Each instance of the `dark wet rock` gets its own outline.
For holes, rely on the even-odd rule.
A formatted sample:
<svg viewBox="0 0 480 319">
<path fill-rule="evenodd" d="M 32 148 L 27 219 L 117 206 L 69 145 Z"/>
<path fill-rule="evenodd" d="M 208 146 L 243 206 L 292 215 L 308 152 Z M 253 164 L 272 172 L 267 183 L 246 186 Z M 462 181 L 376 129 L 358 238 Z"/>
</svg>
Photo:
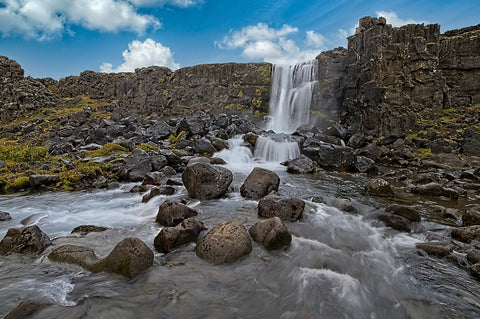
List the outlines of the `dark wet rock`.
<svg viewBox="0 0 480 319">
<path fill-rule="evenodd" d="M 413 178 L 413 182 L 417 184 L 426 184 L 434 182 L 438 181 L 437 180 L 437 176 L 435 173 L 429 172 L 427 173 L 420 173 L 414 176 Z"/>
<path fill-rule="evenodd" d="M 412 193 L 416 194 L 429 196 L 448 197 L 452 199 L 458 199 L 458 192 L 452 189 L 442 187 L 440 184 L 436 183 L 431 183 L 423 185 L 422 185 L 412 188 Z"/>
<path fill-rule="evenodd" d="M 374 174 L 378 172 L 378 168 L 375 163 L 375 161 L 367 157 L 363 156 L 356 156 L 354 160 L 354 166 L 357 172 L 364 173 Z"/>
<path fill-rule="evenodd" d="M 92 182 L 92 186 L 95 188 L 107 188 L 108 186 L 108 180 L 103 176 L 99 176 Z"/>
<path fill-rule="evenodd" d="M 471 128 L 467 128 L 464 133 L 464 139 L 463 143 L 461 147 L 461 153 L 468 156 L 480 156 L 480 133 Z"/>
<path fill-rule="evenodd" d="M 243 135 L 243 140 L 247 143 L 254 149 L 255 147 L 256 142 L 258 138 L 258 135 L 250 132 L 248 133 Z"/>
<path fill-rule="evenodd" d="M 119 274 L 129 278 L 133 278 L 153 265 L 154 255 L 151 249 L 140 239 L 133 237 L 128 237 L 119 242 L 108 256 L 92 266 L 89 270 L 96 272 L 106 272 Z"/>
<path fill-rule="evenodd" d="M 91 232 L 101 232 L 105 231 L 109 229 L 108 227 L 91 225 L 81 225 L 76 227 L 71 231 L 72 235 L 74 233 L 79 233 L 83 235 L 87 234 Z"/>
<path fill-rule="evenodd" d="M 46 234 L 36 225 L 31 226 L 18 228 L 10 228 L 7 232 L 5 236 L 0 243 L 0 254 L 4 255 L 12 253 L 33 253 L 40 254 L 48 246 L 52 244 L 47 234 Z"/>
<path fill-rule="evenodd" d="M 446 242 L 428 242 L 424 243 L 417 243 L 416 246 L 417 248 L 421 249 L 430 255 L 433 255 L 439 257 L 444 257 L 450 254 L 456 247 L 456 246 L 450 243 Z"/>
<path fill-rule="evenodd" d="M 375 161 L 377 161 L 381 158 L 382 154 L 382 150 L 374 143 L 369 143 L 364 147 L 355 151 L 354 154 L 357 156 L 364 156 L 369 158 Z"/>
<path fill-rule="evenodd" d="M 468 262 L 472 264 L 475 264 L 480 262 L 480 250 L 476 249 L 475 249 L 468 251 L 468 252 L 466 256 Z"/>
<path fill-rule="evenodd" d="M 478 226 L 472 226 L 458 227 L 453 229 L 451 235 L 451 237 L 457 240 L 467 243 L 471 242 L 473 240 L 480 240 L 480 226 L 476 225 Z"/>
<path fill-rule="evenodd" d="M 131 193 L 142 193 L 147 191 L 147 189 L 146 185 L 137 185 L 133 186 L 130 190 Z"/>
<path fill-rule="evenodd" d="M 209 139 L 205 138 L 200 138 L 202 139 L 197 140 L 195 144 L 195 153 L 205 155 L 211 155 L 216 152 L 216 150 Z"/>
<path fill-rule="evenodd" d="M 365 144 L 366 139 L 364 134 L 360 133 L 354 133 L 350 138 L 347 143 L 347 145 L 356 149 L 360 148 L 361 147 Z"/>
<path fill-rule="evenodd" d="M 66 244 L 54 249 L 48 256 L 49 259 L 55 262 L 60 262 L 79 265 L 80 266 L 87 269 L 91 269 L 98 261 L 98 258 L 92 249 L 86 247 L 68 244 Z"/>
<path fill-rule="evenodd" d="M 229 186 L 233 180 L 233 176 L 232 172 L 225 168 L 204 163 L 195 163 L 186 167 L 182 175 L 182 180 L 188 192 L 190 197 L 202 200 L 218 198 L 223 196 L 227 191 Z"/>
<path fill-rule="evenodd" d="M 383 213 L 378 216 L 378 219 L 383 222 L 388 226 L 394 229 L 401 231 L 410 232 L 411 230 L 411 223 L 407 218 L 397 215 L 387 213 Z"/>
<path fill-rule="evenodd" d="M 161 230 L 154 240 L 154 245 L 156 250 L 162 253 L 168 253 L 177 247 L 187 243 L 196 241 L 198 236 L 201 231 L 205 229 L 203 223 L 198 221 L 194 218 L 187 218 L 175 227 L 166 227 Z"/>
<path fill-rule="evenodd" d="M 169 178 L 168 180 L 167 178 L 166 185 L 173 186 L 182 186 L 183 184 L 181 180 L 179 179 L 175 179 Z"/>
<path fill-rule="evenodd" d="M 173 176 L 176 175 L 177 172 L 176 171 L 173 167 L 169 166 L 167 166 L 163 168 L 159 171 L 162 173 L 167 177 Z M 182 183 L 181 185 L 183 185 Z"/>
<path fill-rule="evenodd" d="M 6 319 L 22 319 L 29 318 L 39 311 L 47 307 L 52 305 L 53 304 L 30 300 L 25 300 L 20 303 L 11 311 L 3 318 Z"/>
<path fill-rule="evenodd" d="M 456 209 L 451 208 L 447 208 L 439 205 L 429 205 L 427 208 L 427 212 L 428 220 L 434 222 L 446 225 L 453 226 L 462 226 L 463 223 L 462 219 L 462 215 L 460 211 Z"/>
<path fill-rule="evenodd" d="M 152 199 L 154 197 L 161 195 L 165 195 L 169 196 L 174 194 L 175 193 L 175 189 L 173 187 L 169 186 L 157 186 L 159 187 L 154 187 L 146 194 L 142 197 L 142 203 L 146 203 Z"/>
<path fill-rule="evenodd" d="M 6 186 L 6 182 L 2 180 L 0 180 L 0 193 L 3 192 L 4 192 Z"/>
<path fill-rule="evenodd" d="M 391 205 L 386 208 L 386 212 L 387 212 L 404 217 L 413 222 L 417 222 L 421 220 L 421 216 L 417 209 L 413 206 L 403 205 L 394 204 L 392 205 Z"/>
<path fill-rule="evenodd" d="M 164 178 L 165 178 L 165 174 L 161 172 L 150 172 L 146 174 L 145 175 L 143 179 L 142 184 L 143 185 L 161 185 Z"/>
<path fill-rule="evenodd" d="M 354 149 L 349 147 L 336 145 L 327 143 L 322 143 L 316 146 L 309 146 L 303 148 L 303 153 L 317 163 L 320 167 L 328 169 L 339 169 L 341 170 L 350 169 L 353 163 L 354 157 L 353 153 Z"/>
<path fill-rule="evenodd" d="M 137 148 L 132 151 L 131 155 L 125 158 L 126 173 L 128 180 L 133 181 L 142 181 L 146 174 L 152 171 L 152 165 L 150 157 L 146 151 Z"/>
<path fill-rule="evenodd" d="M 160 205 L 155 221 L 160 224 L 164 226 L 170 227 L 175 226 L 179 224 L 184 220 L 188 218 L 193 217 L 198 215 L 197 211 L 191 208 L 186 205 L 176 202 L 172 200 L 167 200 Z"/>
<path fill-rule="evenodd" d="M 251 199 L 257 200 L 267 195 L 272 191 L 277 191 L 279 186 L 280 180 L 277 174 L 269 170 L 257 167 L 255 167 L 245 180 L 240 189 L 241 195 L 246 198 Z"/>
<path fill-rule="evenodd" d="M 262 244 L 265 248 L 270 249 L 278 249 L 282 247 L 290 245 L 292 237 L 288 229 L 279 217 L 275 217 L 260 221 L 254 224 L 249 230 L 249 232 L 253 239 L 255 241 Z"/>
<path fill-rule="evenodd" d="M 372 195 L 383 196 L 393 196 L 394 194 L 393 190 L 390 184 L 390 183 L 383 179 L 379 178 L 375 178 L 368 181 L 365 185 L 365 189 L 368 193 Z"/>
<path fill-rule="evenodd" d="M 212 157 L 211 159 L 210 157 L 210 163 L 213 165 L 222 165 L 226 164 L 225 160 L 221 159 L 223 158 Z"/>
<path fill-rule="evenodd" d="M 329 206 L 331 206 L 336 208 L 342 211 L 354 214 L 358 213 L 357 209 L 356 208 L 350 199 L 334 198 L 325 198 L 325 203 Z"/>
<path fill-rule="evenodd" d="M 475 277 L 480 278 L 480 261 L 479 263 L 473 264 L 470 268 L 471 272 Z"/>
<path fill-rule="evenodd" d="M 187 166 L 196 163 L 204 163 L 211 164 L 211 159 L 207 157 L 193 157 L 188 161 Z"/>
<path fill-rule="evenodd" d="M 12 219 L 10 214 L 8 212 L 0 211 L 0 221 L 12 220 L 10 219 Z"/>
<path fill-rule="evenodd" d="M 201 258 L 216 264 L 227 263 L 234 262 L 250 253 L 252 249 L 251 239 L 247 231 L 243 225 L 237 221 L 226 221 L 215 227 L 199 240 L 196 247 L 196 254 Z"/>
<path fill-rule="evenodd" d="M 44 174 L 35 174 L 29 176 L 29 182 L 32 187 L 36 187 L 47 186 L 52 185 L 57 183 L 61 180 L 60 179 L 58 175 Z"/>
<path fill-rule="evenodd" d="M 258 211 L 258 216 L 264 218 L 279 217 L 281 220 L 294 222 L 299 220 L 302 216 L 305 205 L 305 202 L 301 199 L 278 195 L 274 194 L 270 194 L 260 200 L 257 207 Z"/>
<path fill-rule="evenodd" d="M 150 160 L 151 158 L 152 170 L 154 171 L 158 171 L 168 165 L 168 161 L 166 157 L 162 155 L 156 154 L 152 155 L 151 154 Z"/>
<path fill-rule="evenodd" d="M 287 170 L 287 172 L 295 174 L 303 174 L 312 173 L 316 171 L 317 167 L 316 163 L 308 157 L 302 154 L 298 157 L 292 160 L 288 161 Z"/>
<path fill-rule="evenodd" d="M 20 223 L 25 226 L 29 226 L 37 224 L 40 220 L 47 217 L 48 215 L 44 213 L 35 213 L 21 220 Z"/>
<path fill-rule="evenodd" d="M 474 205 L 476 206 L 469 207 L 463 215 L 462 217 L 464 226 L 480 225 L 480 205 Z"/>
</svg>

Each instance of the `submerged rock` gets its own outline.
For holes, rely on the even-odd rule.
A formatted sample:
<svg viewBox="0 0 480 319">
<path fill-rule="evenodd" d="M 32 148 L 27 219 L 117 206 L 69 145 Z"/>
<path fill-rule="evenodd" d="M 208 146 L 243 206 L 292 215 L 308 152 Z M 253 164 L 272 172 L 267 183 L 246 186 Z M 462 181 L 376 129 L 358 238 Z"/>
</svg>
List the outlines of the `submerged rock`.
<svg viewBox="0 0 480 319">
<path fill-rule="evenodd" d="M 187 218 L 175 227 L 166 227 L 161 230 L 154 240 L 154 245 L 157 251 L 163 253 L 167 253 L 171 251 L 177 247 L 186 243 L 196 241 L 198 236 L 201 231 L 205 229 L 203 223 L 198 221 L 194 218 Z"/>
<path fill-rule="evenodd" d="M 11 311 L 3 318 L 6 319 L 21 319 L 28 318 L 33 315 L 37 312 L 47 307 L 52 305 L 52 304 L 40 302 L 32 300 L 25 300 L 20 303 Z"/>
<path fill-rule="evenodd" d="M 12 220 L 10 219 L 12 219 L 10 214 L 8 212 L 0 211 L 0 221 Z"/>
<path fill-rule="evenodd" d="M 393 190 L 390 184 L 390 183 L 383 179 L 379 178 L 374 178 L 376 179 L 369 180 L 365 185 L 365 190 L 370 194 L 380 196 L 393 196 Z"/>
<path fill-rule="evenodd" d="M 290 245 L 292 237 L 288 229 L 279 217 L 275 217 L 260 221 L 253 225 L 249 230 L 249 232 L 253 239 L 255 241 L 262 244 L 265 248 L 270 249 L 277 249 L 286 246 Z"/>
<path fill-rule="evenodd" d="M 52 244 L 48 236 L 36 225 L 31 226 L 18 228 L 10 228 L 5 236 L 0 243 L 0 255 L 5 255 L 11 253 L 33 253 L 40 254 L 48 246 Z"/>
<path fill-rule="evenodd" d="M 304 201 L 300 199 L 277 195 L 276 193 L 271 195 L 267 196 L 260 200 L 257 207 L 258 209 L 258 216 L 266 218 L 278 217 L 283 220 L 294 222 L 299 220 L 302 216 L 305 205 Z"/>
<path fill-rule="evenodd" d="M 267 195 L 272 191 L 277 191 L 279 186 L 280 180 L 277 174 L 269 170 L 257 167 L 255 167 L 241 186 L 240 191 L 241 195 L 246 198 L 251 199 L 257 200 Z"/>
<path fill-rule="evenodd" d="M 159 187 L 154 187 L 146 194 L 142 197 L 142 203 L 147 203 L 151 199 L 154 197 L 161 195 L 172 195 L 175 193 L 175 189 L 173 187 L 169 186 L 157 186 Z"/>
<path fill-rule="evenodd" d="M 225 168 L 205 163 L 195 163 L 186 167 L 182 175 L 182 180 L 188 192 L 190 197 L 202 200 L 212 199 L 222 197 L 227 191 L 229 186 L 233 180 L 233 176 L 232 172 Z"/>
<path fill-rule="evenodd" d="M 192 217 L 197 216 L 198 212 L 184 204 L 171 200 L 167 200 L 162 203 L 159 208 L 155 221 L 161 225 L 169 227 L 176 226 L 186 219 Z"/>
<path fill-rule="evenodd" d="M 72 235 L 74 233 L 80 233 L 83 235 L 87 234 L 91 232 L 101 232 L 105 231 L 109 229 L 108 227 L 91 225 L 81 225 L 76 227 L 71 231 Z"/>
<path fill-rule="evenodd" d="M 197 256 L 216 264 L 235 262 L 235 261 L 251 253 L 252 247 L 250 236 L 243 225 L 237 221 L 228 221 L 222 223 L 214 228 L 198 241 L 196 248 L 196 252 Z"/>
</svg>

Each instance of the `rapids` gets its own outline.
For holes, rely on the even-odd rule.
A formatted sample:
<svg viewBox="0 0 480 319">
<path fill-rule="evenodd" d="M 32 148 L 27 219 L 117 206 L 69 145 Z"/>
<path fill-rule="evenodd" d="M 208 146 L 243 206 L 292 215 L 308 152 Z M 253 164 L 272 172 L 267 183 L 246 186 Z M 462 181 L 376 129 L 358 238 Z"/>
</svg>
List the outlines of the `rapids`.
<svg viewBox="0 0 480 319">
<path fill-rule="evenodd" d="M 279 165 L 251 158 L 251 162 L 242 164 L 249 169 L 234 171 L 235 179 L 227 198 L 187 203 L 200 211 L 198 218 L 210 228 L 225 220 L 238 220 L 248 228 L 257 221 L 255 201 L 242 199 L 238 191 L 249 171 L 258 165 L 275 170 L 281 179 L 279 192 L 304 199 L 307 203 L 303 219 L 299 222 L 286 224 L 295 235 L 289 248 L 269 252 L 255 242 L 249 256 L 233 264 L 213 265 L 198 258 L 194 251 L 195 244 L 188 244 L 167 255 L 156 253 L 154 265 L 144 273 L 131 280 L 108 274 L 94 274 L 75 266 L 51 262 L 45 257 L 52 248 L 39 256 L 10 255 L 0 257 L 0 297 L 0 316 L 6 314 L 25 298 L 57 304 L 38 313 L 37 318 L 470 318 L 480 316 L 480 285 L 466 273 L 442 259 L 419 256 L 414 245 L 426 237 L 422 231 L 406 234 L 391 230 L 368 218 L 368 214 L 376 210 L 378 202 L 362 193 L 365 177 L 332 173 L 309 176 L 290 175 Z M 14 220 L 0 223 L 0 234 L 2 238 L 9 227 L 19 226 L 22 219 L 34 213 L 41 213 L 35 221 L 53 240 L 54 247 L 67 243 L 92 247 L 99 256 L 104 256 L 122 239 L 128 236 L 137 236 L 153 249 L 153 239 L 162 227 L 154 222 L 158 207 L 166 197 L 160 195 L 146 204 L 141 203 L 141 195 L 128 192 L 132 185 L 124 185 L 121 189 L 67 193 L 46 193 L 0 196 L 0 209 L 11 213 Z M 312 197 L 349 197 L 360 210 L 358 215 L 347 214 L 325 204 L 313 202 Z M 81 236 L 68 234 L 79 224 L 94 224 L 112 227 L 109 231 Z M 183 187 L 178 187 L 175 198 L 187 195 Z"/>
</svg>

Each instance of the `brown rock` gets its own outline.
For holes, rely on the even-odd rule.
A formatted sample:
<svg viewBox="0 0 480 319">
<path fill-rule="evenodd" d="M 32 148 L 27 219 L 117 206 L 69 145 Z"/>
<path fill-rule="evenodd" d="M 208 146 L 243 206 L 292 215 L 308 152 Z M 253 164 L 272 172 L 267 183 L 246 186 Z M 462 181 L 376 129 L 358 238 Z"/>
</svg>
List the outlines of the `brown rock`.
<svg viewBox="0 0 480 319">
<path fill-rule="evenodd" d="M 282 220 L 285 220 L 293 222 L 298 221 L 302 216 L 305 205 L 305 203 L 303 200 L 294 198 L 276 195 L 272 194 L 261 199 L 259 202 L 257 207 L 258 211 L 258 216 L 265 218 L 278 217 Z"/>
<path fill-rule="evenodd" d="M 216 264 L 229 263 L 233 262 L 251 253 L 252 247 L 250 237 L 244 226 L 237 221 L 227 221 L 229 222 L 224 222 L 214 228 L 198 241 L 196 248 L 196 254 L 201 258 Z"/>
<path fill-rule="evenodd" d="M 241 186 L 240 191 L 241 195 L 246 198 L 257 200 L 267 195 L 272 191 L 277 191 L 279 186 L 280 180 L 277 174 L 269 170 L 257 167 L 255 167 Z"/>
<path fill-rule="evenodd" d="M 24 300 L 14 309 L 5 316 L 4 319 L 21 319 L 28 318 L 37 312 L 51 305 L 52 304 L 44 303 L 32 300 Z"/>
<path fill-rule="evenodd" d="M 428 242 L 426 243 L 418 243 L 417 242 L 416 247 L 421 249 L 428 253 L 428 254 L 433 255 L 439 257 L 444 257 L 448 255 L 454 250 L 456 246 L 450 243 L 444 242 Z"/>
<path fill-rule="evenodd" d="M 413 222 L 417 222 L 421 220 L 421 216 L 415 207 L 406 205 L 402 205 L 394 204 L 392 205 L 391 205 L 386 208 L 386 212 L 387 212 L 404 217 Z"/>
<path fill-rule="evenodd" d="M 380 178 L 376 178 L 376 179 L 369 180 L 365 185 L 365 189 L 368 193 L 372 195 L 383 196 L 393 196 L 393 191 L 391 187 L 390 183 L 385 180 Z"/>
<path fill-rule="evenodd" d="M 378 219 L 385 223 L 388 226 L 394 229 L 401 231 L 410 232 L 411 230 L 411 225 L 410 221 L 406 218 L 401 216 L 387 213 L 383 214 L 379 214 Z"/>
<path fill-rule="evenodd" d="M 286 246 L 290 245 L 292 237 L 288 229 L 279 217 L 275 217 L 264 220 L 255 223 L 249 230 L 249 232 L 252 237 L 254 241 L 261 243 L 265 248 L 270 249 L 277 249 Z"/>
<path fill-rule="evenodd" d="M 36 224 L 32 226 L 17 228 L 10 228 L 5 236 L 0 243 L 0 255 L 5 255 L 11 253 L 33 253 L 40 254 L 48 246 L 52 244 L 49 238 Z"/>
<path fill-rule="evenodd" d="M 168 253 L 177 247 L 186 243 L 196 241 L 198 236 L 201 231 L 205 229 L 203 223 L 199 222 L 194 218 L 187 218 L 178 225 L 174 227 L 166 227 L 161 230 L 154 240 L 154 245 L 157 251 L 164 253 Z"/>
<path fill-rule="evenodd" d="M 81 225 L 74 228 L 71 233 L 80 233 L 83 235 L 87 234 L 91 232 L 102 232 L 109 229 L 108 227 L 91 225 Z"/>
<path fill-rule="evenodd" d="M 193 217 L 198 215 L 197 211 L 191 208 L 186 205 L 176 202 L 172 200 L 167 200 L 160 205 L 156 218 L 156 222 L 164 226 L 169 226 L 167 227 L 175 226 L 179 224 L 184 220 L 188 218 Z"/>
<path fill-rule="evenodd" d="M 56 262 L 62 262 L 79 265 L 80 266 L 87 269 L 91 269 L 94 264 L 98 262 L 98 258 L 92 249 L 85 247 L 67 244 L 54 249 L 48 256 L 49 259 Z"/>
<path fill-rule="evenodd" d="M 205 163 L 195 163 L 187 166 L 182 174 L 182 180 L 188 192 L 190 197 L 204 200 L 222 197 L 227 191 L 233 179 L 233 174 L 227 169 L 219 166 L 215 166 Z"/>
</svg>

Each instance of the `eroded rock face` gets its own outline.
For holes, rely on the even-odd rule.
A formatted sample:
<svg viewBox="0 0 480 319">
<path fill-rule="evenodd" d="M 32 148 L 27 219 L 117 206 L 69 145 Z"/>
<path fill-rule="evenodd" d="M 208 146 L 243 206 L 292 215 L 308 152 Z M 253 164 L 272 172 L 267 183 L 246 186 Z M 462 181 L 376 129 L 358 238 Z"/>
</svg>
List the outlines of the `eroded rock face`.
<svg viewBox="0 0 480 319">
<path fill-rule="evenodd" d="M 288 229 L 279 217 L 275 217 L 260 221 L 254 224 L 249 230 L 249 232 L 253 239 L 255 241 L 262 244 L 265 248 L 270 249 L 278 249 L 282 247 L 290 245 L 292 237 Z"/>
<path fill-rule="evenodd" d="M 0 243 L 0 254 L 5 255 L 11 253 L 34 253 L 38 254 L 42 253 L 47 246 L 51 245 L 51 242 L 47 234 L 45 234 L 36 224 L 31 226 L 18 228 L 10 228 L 5 236 Z"/>
<path fill-rule="evenodd" d="M 162 253 L 167 253 L 171 251 L 177 247 L 187 243 L 196 241 L 198 236 L 201 231 L 205 229 L 203 223 L 198 221 L 194 218 L 187 218 L 175 227 L 166 227 L 161 230 L 159 234 L 155 237 L 154 241 L 154 245 L 156 250 Z"/>
<path fill-rule="evenodd" d="M 182 180 L 188 192 L 190 197 L 204 200 L 222 197 L 227 191 L 233 179 L 233 174 L 228 169 L 221 167 L 205 163 L 194 163 L 187 166 L 182 174 Z"/>
<path fill-rule="evenodd" d="M 279 217 L 281 220 L 294 222 L 299 220 L 302 216 L 305 205 L 304 201 L 300 199 L 277 195 L 276 194 L 272 194 L 261 199 L 258 204 L 258 216 L 264 218 Z"/>
<path fill-rule="evenodd" d="M 156 222 L 164 226 L 171 227 L 176 226 L 186 219 L 192 217 L 197 216 L 198 212 L 184 204 L 171 200 L 167 200 L 161 204 L 158 211 L 156 218 Z"/>
<path fill-rule="evenodd" d="M 279 186 L 280 180 L 277 174 L 269 170 L 257 167 L 255 167 L 241 186 L 240 191 L 241 195 L 246 198 L 257 200 L 267 195 L 272 191 L 277 191 Z"/>
<path fill-rule="evenodd" d="M 214 228 L 198 241 L 196 248 L 196 254 L 201 258 L 217 264 L 234 262 L 250 253 L 252 249 L 251 238 L 243 225 L 237 221 L 227 221 L 229 222 L 224 222 Z"/>
</svg>

